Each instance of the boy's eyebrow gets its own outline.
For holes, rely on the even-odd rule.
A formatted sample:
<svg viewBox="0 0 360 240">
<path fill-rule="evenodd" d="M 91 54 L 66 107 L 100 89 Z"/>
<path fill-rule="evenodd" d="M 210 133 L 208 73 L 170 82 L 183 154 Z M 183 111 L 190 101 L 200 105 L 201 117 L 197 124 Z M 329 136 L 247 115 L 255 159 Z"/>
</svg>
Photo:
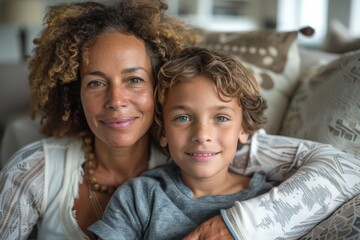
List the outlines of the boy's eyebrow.
<svg viewBox="0 0 360 240">
<path fill-rule="evenodd" d="M 189 106 L 185 105 L 174 105 L 176 106 L 172 106 L 168 111 L 183 110 L 191 110 L 193 109 Z M 218 106 L 214 105 L 216 106 L 211 107 L 211 110 L 215 110 L 217 111 L 224 110 L 228 110 L 226 109 L 233 111 L 231 112 L 235 112 L 235 111 L 232 107 L 219 105 Z"/>
</svg>

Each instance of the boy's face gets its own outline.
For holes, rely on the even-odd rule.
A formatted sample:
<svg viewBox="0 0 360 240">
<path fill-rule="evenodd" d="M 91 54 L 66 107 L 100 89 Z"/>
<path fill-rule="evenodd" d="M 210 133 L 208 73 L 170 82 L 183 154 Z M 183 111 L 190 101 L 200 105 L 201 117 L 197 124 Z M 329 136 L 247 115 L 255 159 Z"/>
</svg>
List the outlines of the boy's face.
<svg viewBox="0 0 360 240">
<path fill-rule="evenodd" d="M 243 131 L 242 126 L 242 111 L 236 100 L 227 98 L 229 101 L 225 102 L 219 98 L 215 85 L 208 78 L 201 76 L 197 76 L 192 81 L 176 84 L 168 91 L 163 109 L 164 111 L 164 126 L 165 132 L 160 142 L 161 146 L 168 146 L 172 158 L 182 170 L 182 174 L 184 178 L 194 178 L 198 179 L 213 178 L 219 174 L 227 174 L 229 164 L 233 159 L 236 151 L 238 140 L 243 143 L 247 140 L 248 134 Z"/>
</svg>

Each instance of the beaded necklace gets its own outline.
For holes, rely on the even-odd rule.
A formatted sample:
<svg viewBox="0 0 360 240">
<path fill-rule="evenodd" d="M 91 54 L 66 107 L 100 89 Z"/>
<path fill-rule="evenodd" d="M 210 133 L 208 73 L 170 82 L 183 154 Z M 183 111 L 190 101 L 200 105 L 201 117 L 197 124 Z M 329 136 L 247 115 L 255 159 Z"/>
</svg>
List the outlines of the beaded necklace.
<svg viewBox="0 0 360 240">
<path fill-rule="evenodd" d="M 97 179 L 94 175 L 95 170 L 97 166 L 95 159 L 95 155 L 93 149 L 93 138 L 86 136 L 84 137 L 83 137 L 85 157 L 86 159 L 85 165 L 84 163 L 85 174 L 89 183 L 90 187 L 91 190 L 96 191 L 103 193 L 112 194 L 115 190 L 117 186 L 108 185 L 97 183 Z"/>
<path fill-rule="evenodd" d="M 95 159 L 95 155 L 93 150 L 94 146 L 93 142 L 93 138 L 82 133 L 83 142 L 83 146 L 85 154 L 85 158 L 86 160 L 84 164 L 85 176 L 87 179 L 89 194 L 89 198 L 94 211 L 98 220 L 101 218 L 104 211 L 98 199 L 97 195 L 95 191 L 102 193 L 108 194 L 112 194 L 116 188 L 115 186 L 112 186 L 98 183 L 96 178 L 94 175 L 95 170 L 97 166 Z"/>
</svg>

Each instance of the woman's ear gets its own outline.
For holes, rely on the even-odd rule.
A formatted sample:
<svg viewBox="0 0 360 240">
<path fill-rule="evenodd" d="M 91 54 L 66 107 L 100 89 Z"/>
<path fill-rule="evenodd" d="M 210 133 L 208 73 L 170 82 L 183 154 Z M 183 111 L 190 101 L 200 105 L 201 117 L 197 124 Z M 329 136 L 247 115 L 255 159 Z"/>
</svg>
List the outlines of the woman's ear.
<svg viewBox="0 0 360 240">
<path fill-rule="evenodd" d="M 163 133 L 160 138 L 160 146 L 165 148 L 166 146 L 167 148 L 167 143 L 168 143 L 166 135 Z"/>
<path fill-rule="evenodd" d="M 241 144 L 245 144 L 247 142 L 249 135 L 249 133 L 245 132 L 242 128 L 239 133 L 239 137 L 238 137 Z"/>
</svg>

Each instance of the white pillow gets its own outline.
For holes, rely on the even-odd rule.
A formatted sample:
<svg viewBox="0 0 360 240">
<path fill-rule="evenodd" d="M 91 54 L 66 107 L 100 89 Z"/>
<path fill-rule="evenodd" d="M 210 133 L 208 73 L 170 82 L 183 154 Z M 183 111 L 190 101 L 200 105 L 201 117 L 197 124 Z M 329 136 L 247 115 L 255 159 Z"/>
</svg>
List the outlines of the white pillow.
<svg viewBox="0 0 360 240">
<path fill-rule="evenodd" d="M 319 68 L 318 72 L 310 78 L 304 79 L 294 95 L 283 123 L 283 127 L 279 134 L 331 144 L 341 150 L 355 155 L 360 157 L 360 50 L 341 55 L 341 57 Z"/>
</svg>

